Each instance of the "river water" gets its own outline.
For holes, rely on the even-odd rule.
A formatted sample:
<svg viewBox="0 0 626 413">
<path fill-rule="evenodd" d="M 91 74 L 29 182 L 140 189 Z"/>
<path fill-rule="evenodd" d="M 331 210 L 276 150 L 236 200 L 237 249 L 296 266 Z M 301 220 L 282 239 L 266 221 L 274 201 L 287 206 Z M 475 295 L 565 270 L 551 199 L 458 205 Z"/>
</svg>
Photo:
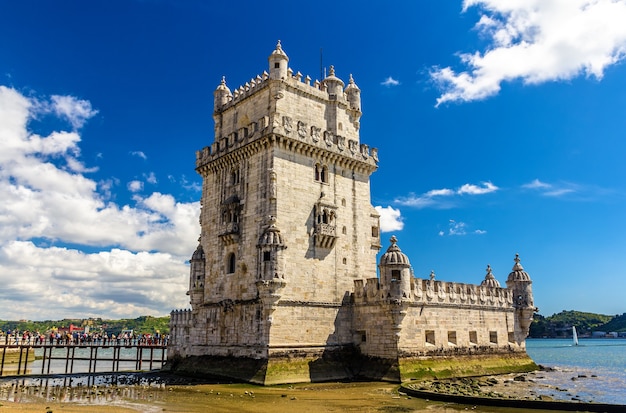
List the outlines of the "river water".
<svg viewBox="0 0 626 413">
<path fill-rule="evenodd" d="M 526 343 L 528 355 L 538 364 L 548 367 L 554 368 L 554 371 L 546 372 L 541 382 L 561 388 L 565 388 L 576 397 L 582 400 L 618 404 L 626 404 L 626 339 L 580 339 L 578 347 L 573 345 L 572 340 L 552 339 L 527 339 Z"/>
</svg>

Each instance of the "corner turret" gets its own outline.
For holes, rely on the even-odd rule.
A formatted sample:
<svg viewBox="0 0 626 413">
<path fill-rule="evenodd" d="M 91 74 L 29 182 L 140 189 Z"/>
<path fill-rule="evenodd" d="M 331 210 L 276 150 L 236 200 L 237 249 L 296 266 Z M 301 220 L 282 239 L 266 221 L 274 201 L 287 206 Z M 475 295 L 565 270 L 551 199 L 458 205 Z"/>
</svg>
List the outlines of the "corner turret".
<svg viewBox="0 0 626 413">
<path fill-rule="evenodd" d="M 326 86 L 329 97 L 331 100 L 335 100 L 339 97 L 342 97 L 343 95 L 344 82 L 339 78 L 335 76 L 335 71 L 334 66 L 330 65 L 329 75 L 322 81 Z"/>
<path fill-rule="evenodd" d="M 285 52 L 282 49 L 280 40 L 279 40 L 274 51 L 268 56 L 269 66 L 270 79 L 286 79 L 288 72 L 288 63 L 289 59 Z"/>
<path fill-rule="evenodd" d="M 411 278 L 410 263 L 408 257 L 403 253 L 397 245 L 397 239 L 394 234 L 390 240 L 391 244 L 385 253 L 381 256 L 379 267 L 381 279 L 381 286 L 383 290 L 387 290 L 389 294 L 389 298 L 396 299 L 407 299 L 411 298 Z"/>
<path fill-rule="evenodd" d="M 360 113 L 361 111 L 361 103 L 360 90 L 356 84 L 351 74 L 350 73 L 349 83 L 345 90 L 346 97 L 349 103 L 349 108 Z"/>
<path fill-rule="evenodd" d="M 225 78 L 223 75 L 221 82 L 218 86 L 214 92 L 214 111 L 217 111 L 221 107 L 227 103 L 232 99 L 232 94 L 229 88 L 226 85 Z"/>
<path fill-rule="evenodd" d="M 515 261 L 512 271 L 509 275 L 506 283 L 507 287 L 511 291 L 513 298 L 513 306 L 515 310 L 515 341 L 522 346 L 528 334 L 530 326 L 532 322 L 533 316 L 538 310 L 534 305 L 534 301 L 532 291 L 532 281 L 529 275 L 524 269 L 520 263 L 519 254 L 516 254 L 514 261 Z"/>
<path fill-rule="evenodd" d="M 190 259 L 190 281 L 189 290 L 187 293 L 190 297 L 190 301 L 192 306 L 200 304 L 204 301 L 205 273 L 205 253 L 200 243 Z"/>
</svg>

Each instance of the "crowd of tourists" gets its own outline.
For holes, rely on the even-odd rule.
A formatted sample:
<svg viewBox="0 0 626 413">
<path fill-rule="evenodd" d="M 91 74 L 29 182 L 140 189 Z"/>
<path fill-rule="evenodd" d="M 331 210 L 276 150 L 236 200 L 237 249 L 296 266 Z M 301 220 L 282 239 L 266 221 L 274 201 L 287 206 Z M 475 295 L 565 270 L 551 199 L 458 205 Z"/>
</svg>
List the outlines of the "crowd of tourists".
<svg viewBox="0 0 626 413">
<path fill-rule="evenodd" d="M 136 334 L 132 332 L 122 332 L 117 335 L 104 332 L 87 333 L 74 331 L 73 333 L 53 331 L 46 333 L 26 331 L 9 330 L 5 332 L 0 331 L 0 344 L 13 345 L 42 345 L 46 344 L 55 345 L 147 345 L 167 345 L 169 339 L 169 335 L 164 335 L 157 332 L 153 334 Z"/>
</svg>

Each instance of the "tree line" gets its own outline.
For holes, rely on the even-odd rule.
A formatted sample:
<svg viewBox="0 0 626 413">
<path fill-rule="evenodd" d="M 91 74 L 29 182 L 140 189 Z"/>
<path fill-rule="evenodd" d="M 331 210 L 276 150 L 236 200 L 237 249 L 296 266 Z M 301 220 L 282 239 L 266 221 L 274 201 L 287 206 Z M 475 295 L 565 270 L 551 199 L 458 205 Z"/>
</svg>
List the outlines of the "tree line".
<svg viewBox="0 0 626 413">
<path fill-rule="evenodd" d="M 134 319 L 128 319 L 110 320 L 99 318 L 50 320 L 40 321 L 23 320 L 17 321 L 10 321 L 0 320 L 0 331 L 28 331 L 44 333 L 61 328 L 67 328 L 71 325 L 78 327 L 84 328 L 88 325 L 90 331 L 117 335 L 124 330 L 133 330 L 135 334 L 152 334 L 156 333 L 165 334 L 169 334 L 169 316 L 161 317 L 145 316 L 141 316 Z"/>
<path fill-rule="evenodd" d="M 536 338 L 548 337 L 552 338 L 559 337 L 570 337 L 572 334 L 572 327 L 575 326 L 579 336 L 591 335 L 594 331 L 613 332 L 626 332 L 626 313 L 612 316 L 578 311 L 562 311 L 562 312 L 546 317 L 539 314 L 535 315 L 530 328 L 529 337 Z"/>
</svg>

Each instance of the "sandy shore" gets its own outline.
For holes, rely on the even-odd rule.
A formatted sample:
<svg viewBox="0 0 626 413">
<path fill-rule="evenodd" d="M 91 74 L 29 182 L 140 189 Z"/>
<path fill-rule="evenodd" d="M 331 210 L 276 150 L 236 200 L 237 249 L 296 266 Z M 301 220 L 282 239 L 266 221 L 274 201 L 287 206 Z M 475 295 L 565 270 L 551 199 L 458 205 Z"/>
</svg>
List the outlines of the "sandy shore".
<svg viewBox="0 0 626 413">
<path fill-rule="evenodd" d="M 16 381 L 0 382 L 0 413 L 4 411 L 53 413 L 62 412 L 205 412 L 209 406 L 212 412 L 348 412 L 458 412 L 458 405 L 415 398 L 402 393 L 398 384 L 377 382 L 351 383 L 324 383 L 261 387 L 247 384 L 204 383 L 173 376 L 130 375 L 125 378 L 106 379 L 95 385 L 83 385 L 77 377 L 69 387 L 62 382 L 34 381 L 27 384 Z M 538 371 L 530 373 L 408 383 L 417 390 L 422 390 L 480 397 L 495 397 L 530 400 L 577 400 L 576 392 L 549 384 L 550 371 Z M 482 409 L 473 407 L 474 412 Z"/>
</svg>

